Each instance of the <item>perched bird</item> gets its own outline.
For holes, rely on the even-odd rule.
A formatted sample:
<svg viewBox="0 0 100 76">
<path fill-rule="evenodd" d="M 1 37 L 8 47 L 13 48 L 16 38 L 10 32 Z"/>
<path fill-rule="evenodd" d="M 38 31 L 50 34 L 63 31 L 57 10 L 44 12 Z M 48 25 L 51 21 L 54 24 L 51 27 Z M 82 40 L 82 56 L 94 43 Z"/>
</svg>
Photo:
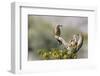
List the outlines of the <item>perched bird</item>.
<svg viewBox="0 0 100 76">
<path fill-rule="evenodd" d="M 57 25 L 54 30 L 54 35 L 60 37 L 61 33 L 60 27 L 62 27 L 62 25 Z M 57 39 L 58 42 L 61 46 L 62 42 L 61 41 Z"/>
<path fill-rule="evenodd" d="M 83 43 L 83 37 L 82 33 L 80 34 L 73 35 L 73 38 L 69 41 L 67 49 L 67 51 L 68 49 L 71 54 L 71 51 L 74 51 L 74 53 L 78 52 L 81 47 L 82 47 Z"/>
<path fill-rule="evenodd" d="M 70 51 L 68 52 L 70 55 L 71 52 L 76 50 L 77 48 L 78 41 L 79 37 L 77 33 L 76 35 L 73 35 L 73 38 L 69 41 L 67 49 L 68 50 Z"/>
<path fill-rule="evenodd" d="M 73 37 L 69 42 L 69 46 L 77 46 L 78 36 L 79 35 L 73 35 Z"/>
</svg>

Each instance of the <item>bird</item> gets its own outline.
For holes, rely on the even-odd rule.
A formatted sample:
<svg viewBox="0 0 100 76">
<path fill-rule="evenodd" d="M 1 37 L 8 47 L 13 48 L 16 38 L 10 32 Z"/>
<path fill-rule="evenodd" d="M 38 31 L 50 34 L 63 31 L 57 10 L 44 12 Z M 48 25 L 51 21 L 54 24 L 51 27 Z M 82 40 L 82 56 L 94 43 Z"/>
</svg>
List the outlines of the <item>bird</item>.
<svg viewBox="0 0 100 76">
<path fill-rule="evenodd" d="M 56 25 L 56 26 L 54 30 L 54 35 L 60 37 L 61 36 L 61 32 L 60 27 L 63 27 L 61 26 L 63 25 L 60 24 Z M 62 43 L 61 41 L 57 39 L 59 45 L 63 44 Z"/>
<path fill-rule="evenodd" d="M 79 35 L 73 35 L 72 39 L 69 41 L 69 46 L 77 46 L 78 36 Z"/>
<path fill-rule="evenodd" d="M 74 53 L 78 52 L 81 47 L 82 47 L 83 43 L 83 37 L 82 33 L 74 35 L 73 34 L 73 38 L 69 41 L 67 49 L 67 51 L 68 49 L 71 54 L 71 51 L 75 51 L 72 53 Z"/>
<path fill-rule="evenodd" d="M 70 55 L 71 52 L 76 50 L 78 42 L 79 37 L 78 34 L 74 34 L 76 35 L 73 35 L 72 39 L 69 41 L 67 49 L 68 50 L 70 51 L 68 52 Z"/>
</svg>

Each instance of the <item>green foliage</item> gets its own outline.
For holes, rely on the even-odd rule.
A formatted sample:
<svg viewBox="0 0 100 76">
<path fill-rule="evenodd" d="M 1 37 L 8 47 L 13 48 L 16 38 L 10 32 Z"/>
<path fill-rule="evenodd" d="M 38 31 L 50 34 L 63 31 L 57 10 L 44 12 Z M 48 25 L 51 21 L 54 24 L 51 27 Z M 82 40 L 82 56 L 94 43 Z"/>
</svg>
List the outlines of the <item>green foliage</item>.
<svg viewBox="0 0 100 76">
<path fill-rule="evenodd" d="M 72 52 L 71 54 L 68 54 L 68 51 L 65 49 L 61 50 L 57 48 L 53 48 L 50 50 L 44 49 L 40 49 L 38 50 L 38 54 L 41 59 L 46 60 L 44 59 L 48 60 L 53 59 L 51 60 L 56 59 L 76 59 L 77 58 L 77 54 Z"/>
</svg>

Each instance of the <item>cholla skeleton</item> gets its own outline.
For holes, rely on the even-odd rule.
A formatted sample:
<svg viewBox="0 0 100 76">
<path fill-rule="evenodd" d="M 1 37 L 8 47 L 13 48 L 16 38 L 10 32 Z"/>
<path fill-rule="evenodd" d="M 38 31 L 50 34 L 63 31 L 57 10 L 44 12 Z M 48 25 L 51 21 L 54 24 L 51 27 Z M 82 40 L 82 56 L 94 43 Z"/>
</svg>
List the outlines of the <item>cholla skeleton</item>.
<svg viewBox="0 0 100 76">
<path fill-rule="evenodd" d="M 82 33 L 73 35 L 73 38 L 67 43 L 60 35 L 61 33 L 59 25 L 56 26 L 54 32 L 55 30 L 55 36 L 54 36 L 57 40 L 58 41 L 62 43 L 69 52 L 71 52 L 73 49 L 74 47 L 75 51 L 75 52 L 79 51 L 79 50 L 81 47 L 83 43 L 83 37 Z M 60 30 L 60 34 L 59 32 Z"/>
</svg>

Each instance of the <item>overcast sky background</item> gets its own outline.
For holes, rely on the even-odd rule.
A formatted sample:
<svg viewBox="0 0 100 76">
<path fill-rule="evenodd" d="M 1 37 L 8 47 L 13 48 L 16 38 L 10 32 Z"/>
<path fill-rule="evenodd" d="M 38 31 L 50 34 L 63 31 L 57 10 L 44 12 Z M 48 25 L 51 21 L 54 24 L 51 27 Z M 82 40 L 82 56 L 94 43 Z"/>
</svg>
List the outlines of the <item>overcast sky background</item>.
<svg viewBox="0 0 100 76">
<path fill-rule="evenodd" d="M 84 32 L 88 32 L 88 17 L 72 16 L 36 16 L 46 21 L 51 23 L 53 25 L 62 24 L 64 26 L 70 26 L 79 28 L 80 30 Z"/>
</svg>

